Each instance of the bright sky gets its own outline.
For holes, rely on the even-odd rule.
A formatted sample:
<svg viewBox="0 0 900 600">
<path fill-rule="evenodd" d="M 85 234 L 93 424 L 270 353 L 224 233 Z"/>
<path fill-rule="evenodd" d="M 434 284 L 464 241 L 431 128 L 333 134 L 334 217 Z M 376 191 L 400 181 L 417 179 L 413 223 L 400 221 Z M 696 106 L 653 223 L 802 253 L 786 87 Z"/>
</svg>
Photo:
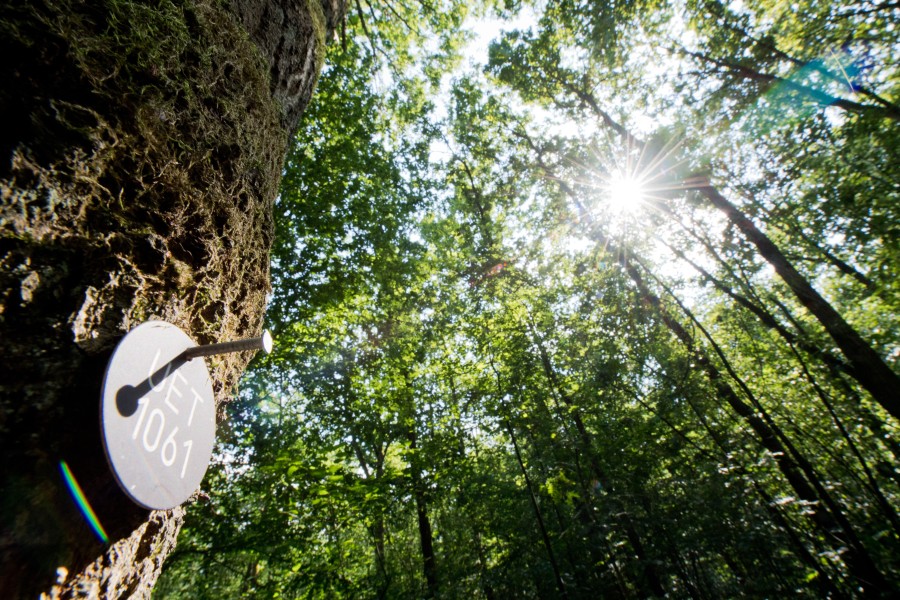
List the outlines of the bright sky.
<svg viewBox="0 0 900 600">
<path fill-rule="evenodd" d="M 537 25 L 537 15 L 531 8 L 526 8 L 512 20 L 507 21 L 494 17 L 468 17 L 463 28 L 472 33 L 472 37 L 463 53 L 465 58 L 458 69 L 443 76 L 435 103 L 435 120 L 445 119 L 448 115 L 450 93 L 453 81 L 465 75 L 480 75 L 487 63 L 490 43 L 500 38 L 504 32 L 528 29 Z M 613 203 L 595 216 L 604 220 L 604 228 L 633 227 L 642 220 L 640 213 L 644 191 L 636 181 L 619 173 L 598 190 L 598 201 Z M 535 124 L 546 134 L 585 139 L 595 132 L 596 122 L 580 123 L 570 120 L 561 120 L 560 112 L 521 104 L 512 96 L 509 101 L 513 107 L 530 114 Z M 672 67 L 659 49 L 638 47 L 633 55 L 641 65 L 630 65 L 641 70 L 660 83 L 659 93 L 663 95 L 672 91 L 665 89 Z M 695 274 L 689 266 L 670 256 L 664 256 L 670 252 L 657 247 L 651 251 L 661 268 L 661 274 L 675 279 Z M 596 242 L 573 231 L 571 235 L 543 242 L 559 247 L 555 250 L 571 254 L 590 252 Z M 662 126 L 672 123 L 670 119 L 655 118 L 629 110 L 627 126 L 640 136 L 645 136 Z M 441 163 L 453 154 L 453 140 L 440 140 L 431 145 L 431 159 Z M 507 215 L 511 238 L 523 242 L 534 235 L 524 222 L 517 236 L 516 218 L 512 215 Z M 692 41 L 685 33 L 683 23 L 675 21 L 671 35 L 690 45 Z M 692 256 L 693 259 L 711 268 L 704 257 Z M 697 299 L 690 295 L 684 299 L 692 306 Z M 607 231 L 617 237 L 626 232 Z M 532 243 L 542 243 L 532 238 Z"/>
</svg>

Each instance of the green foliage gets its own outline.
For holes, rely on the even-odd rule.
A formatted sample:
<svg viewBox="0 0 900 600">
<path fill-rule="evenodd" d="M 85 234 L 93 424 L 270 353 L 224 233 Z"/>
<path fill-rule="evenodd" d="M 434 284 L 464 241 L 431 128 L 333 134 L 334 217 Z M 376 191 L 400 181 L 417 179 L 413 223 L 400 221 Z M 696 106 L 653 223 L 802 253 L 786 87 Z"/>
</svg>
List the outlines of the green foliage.
<svg viewBox="0 0 900 600">
<path fill-rule="evenodd" d="M 892 114 L 895 67 L 819 58 L 798 50 L 864 33 L 873 57 L 896 49 L 896 34 L 881 11 L 849 6 L 810 6 L 808 30 L 777 3 L 553 3 L 538 8 L 530 29 L 499 31 L 483 73 L 457 71 L 448 93 L 436 99 L 441 79 L 458 60 L 459 40 L 451 35 L 466 11 L 443 16 L 424 3 L 415 27 L 359 4 L 368 31 L 334 54 L 292 147 L 276 212 L 271 319 L 278 350 L 255 363 L 232 410 L 217 464 L 204 484 L 211 500 L 196 505 L 157 591 L 160 596 L 385 597 L 810 597 L 889 596 L 900 580 L 896 423 L 824 324 L 747 232 L 749 218 L 889 366 L 897 367 L 897 129 Z M 622 170 L 644 179 L 644 199 L 635 211 L 608 207 L 612 176 Z M 410 32 L 432 27 L 439 52 L 414 54 L 423 43 Z M 738 215 L 724 215 L 704 192 L 714 184 Z M 828 74 L 840 65 L 860 89 L 848 93 Z M 378 83 L 379 53 L 393 58 L 390 77 Z M 497 13 L 510 18 L 519 5 L 508 2 Z"/>
</svg>

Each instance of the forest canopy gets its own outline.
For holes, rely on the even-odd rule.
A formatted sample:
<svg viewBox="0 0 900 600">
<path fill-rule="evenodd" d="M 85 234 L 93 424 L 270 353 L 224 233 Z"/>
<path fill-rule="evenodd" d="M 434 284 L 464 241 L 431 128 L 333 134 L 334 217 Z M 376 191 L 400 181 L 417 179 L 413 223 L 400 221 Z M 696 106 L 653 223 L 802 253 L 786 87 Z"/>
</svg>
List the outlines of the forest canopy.
<svg viewBox="0 0 900 600">
<path fill-rule="evenodd" d="M 658 0 L 469 3 L 456 0 L 354 0 L 289 152 L 276 211 L 268 324 L 277 340 L 276 350 L 253 363 L 220 431 L 216 458 L 202 486 L 208 500 L 195 503 L 155 592 L 157 597 L 550 598 L 895 597 L 900 589 L 900 342 L 898 264 L 900 260 L 900 76 L 900 4 L 886 0 L 862 2 Z"/>
</svg>

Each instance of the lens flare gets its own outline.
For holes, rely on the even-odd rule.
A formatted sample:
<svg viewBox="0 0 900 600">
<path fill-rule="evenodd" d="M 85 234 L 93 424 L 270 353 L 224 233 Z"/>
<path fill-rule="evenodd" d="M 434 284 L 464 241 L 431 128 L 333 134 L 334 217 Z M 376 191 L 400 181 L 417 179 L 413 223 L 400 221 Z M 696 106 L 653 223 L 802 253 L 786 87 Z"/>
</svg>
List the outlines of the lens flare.
<svg viewBox="0 0 900 600">
<path fill-rule="evenodd" d="M 73 474 L 65 461 L 60 461 L 60 468 L 61 472 L 69 490 L 75 500 L 77 505 L 97 536 L 104 544 L 108 544 L 109 539 Z"/>
<path fill-rule="evenodd" d="M 638 211 L 644 199 L 645 192 L 643 182 L 637 177 L 621 173 L 615 173 L 610 176 L 607 192 L 607 197 L 609 209 L 616 214 L 633 214 Z"/>
</svg>

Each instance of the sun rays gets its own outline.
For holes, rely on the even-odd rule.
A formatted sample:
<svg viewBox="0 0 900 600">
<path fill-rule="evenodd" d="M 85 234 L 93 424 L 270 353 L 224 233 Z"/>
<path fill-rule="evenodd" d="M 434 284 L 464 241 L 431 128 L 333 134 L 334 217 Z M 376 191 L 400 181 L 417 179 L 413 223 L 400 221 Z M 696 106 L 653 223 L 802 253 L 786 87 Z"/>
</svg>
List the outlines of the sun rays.
<svg viewBox="0 0 900 600">
<path fill-rule="evenodd" d="M 615 215 L 626 215 L 639 213 L 645 194 L 645 184 L 641 178 L 632 173 L 617 172 L 610 174 L 608 182 L 602 191 L 604 196 L 603 201 L 607 203 L 610 212 Z"/>
<path fill-rule="evenodd" d="M 615 262 L 635 252 L 650 253 L 676 230 L 684 228 L 685 193 L 710 185 L 705 176 L 696 173 L 691 165 L 690 154 L 684 147 L 683 137 L 662 131 L 645 142 L 627 133 L 623 135 L 601 131 L 594 134 L 591 139 L 564 145 L 557 141 L 550 152 L 541 148 L 530 138 L 523 136 L 536 152 L 540 177 L 551 184 L 547 189 L 561 191 L 569 213 L 546 250 L 572 256 L 611 251 Z"/>
<path fill-rule="evenodd" d="M 616 144 L 608 138 L 606 144 L 591 144 L 584 160 L 568 160 L 570 164 L 582 173 L 576 180 L 587 189 L 584 202 L 590 221 L 596 224 L 601 221 L 610 233 L 623 233 L 628 230 L 642 230 L 651 226 L 651 215 L 669 213 L 672 199 L 680 193 L 691 187 L 679 174 L 686 163 L 684 158 L 679 157 L 680 141 L 657 144 L 640 142 L 629 136 L 626 145 Z"/>
</svg>

